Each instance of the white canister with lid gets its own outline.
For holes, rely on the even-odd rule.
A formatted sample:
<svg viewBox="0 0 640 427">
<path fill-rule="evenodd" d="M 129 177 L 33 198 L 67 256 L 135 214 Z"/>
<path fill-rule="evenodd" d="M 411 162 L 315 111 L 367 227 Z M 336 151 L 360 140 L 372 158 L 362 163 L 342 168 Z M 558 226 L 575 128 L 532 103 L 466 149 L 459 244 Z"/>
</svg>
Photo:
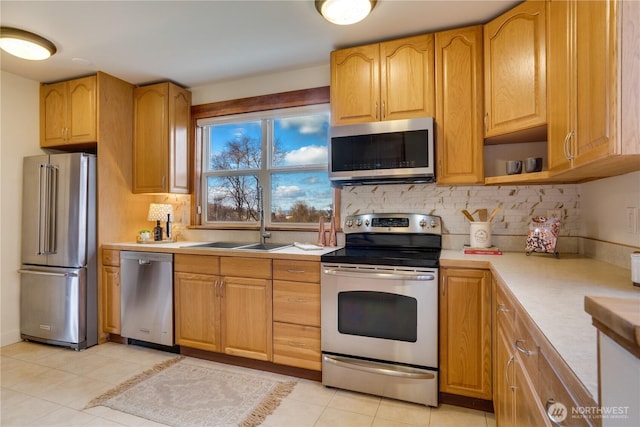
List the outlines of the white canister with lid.
<svg viewBox="0 0 640 427">
<path fill-rule="evenodd" d="M 479 222 L 475 221 L 470 223 L 470 246 L 476 248 L 486 248 L 491 247 L 492 243 L 491 222 Z"/>
</svg>

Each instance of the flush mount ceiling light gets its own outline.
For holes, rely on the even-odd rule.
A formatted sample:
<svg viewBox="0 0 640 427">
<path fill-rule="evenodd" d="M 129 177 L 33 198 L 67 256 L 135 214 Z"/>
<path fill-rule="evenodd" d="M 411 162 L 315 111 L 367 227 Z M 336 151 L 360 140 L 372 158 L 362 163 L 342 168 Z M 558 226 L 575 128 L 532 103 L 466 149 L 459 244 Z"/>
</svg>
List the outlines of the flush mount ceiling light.
<svg viewBox="0 0 640 427">
<path fill-rule="evenodd" d="M 30 32 L 10 27 L 0 27 L 0 48 L 5 51 L 13 55 L 24 59 L 33 60 L 41 60 L 46 59 L 55 54 L 57 50 L 54 44 L 48 40 L 40 36 Z"/>
<path fill-rule="evenodd" d="M 316 8 L 321 15 L 330 22 L 339 25 L 348 25 L 356 23 L 366 18 L 376 5 L 377 0 L 316 0 L 315 3 Z"/>
</svg>

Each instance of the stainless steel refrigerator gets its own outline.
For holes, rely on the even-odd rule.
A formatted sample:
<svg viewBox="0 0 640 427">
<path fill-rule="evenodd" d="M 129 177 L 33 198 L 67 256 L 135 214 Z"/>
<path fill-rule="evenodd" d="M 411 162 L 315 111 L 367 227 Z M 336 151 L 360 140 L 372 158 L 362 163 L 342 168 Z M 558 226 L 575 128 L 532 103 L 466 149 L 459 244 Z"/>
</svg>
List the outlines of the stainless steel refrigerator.
<svg viewBox="0 0 640 427">
<path fill-rule="evenodd" d="M 20 285 L 20 332 L 23 339 L 70 347 L 78 350 L 97 344 L 98 336 L 96 214 L 96 156 L 84 153 L 65 153 L 25 157 L 23 163 L 22 267 Z"/>
</svg>

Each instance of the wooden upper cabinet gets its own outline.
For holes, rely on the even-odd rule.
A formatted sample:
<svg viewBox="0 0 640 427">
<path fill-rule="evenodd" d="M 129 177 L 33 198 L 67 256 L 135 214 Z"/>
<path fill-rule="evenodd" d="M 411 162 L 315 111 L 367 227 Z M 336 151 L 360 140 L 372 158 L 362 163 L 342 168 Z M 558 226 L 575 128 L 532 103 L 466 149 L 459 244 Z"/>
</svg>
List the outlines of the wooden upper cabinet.
<svg viewBox="0 0 640 427">
<path fill-rule="evenodd" d="M 191 96 L 190 92 L 172 83 L 165 82 L 134 89 L 134 113 L 133 186 L 133 193 L 189 193 L 188 149 L 190 118 Z"/>
<path fill-rule="evenodd" d="M 554 173 L 569 171 L 564 176 L 583 178 L 608 176 L 640 169 L 640 164 L 634 156 L 640 153 L 640 135 L 637 118 L 640 107 L 640 84 L 636 71 L 640 65 L 637 52 L 640 47 L 640 36 L 634 29 L 640 16 L 640 6 L 635 2 L 620 2 L 613 0 L 590 2 L 572 0 L 568 1 L 554 1 L 549 3 L 549 166 Z"/>
<path fill-rule="evenodd" d="M 428 34 L 380 43 L 381 70 L 380 74 L 381 120 L 391 120 L 430 116 L 435 116 L 434 95 L 434 34 Z"/>
<path fill-rule="evenodd" d="M 438 158 L 437 173 L 437 184 L 473 184 L 484 183 L 483 146 L 483 51 L 482 47 L 483 39 L 482 25 L 436 33 L 435 38 L 436 126 L 436 138 Z"/>
<path fill-rule="evenodd" d="M 498 136 L 547 124 L 546 99 L 546 5 L 544 1 L 526 1 L 485 25 L 484 30 L 485 104 L 485 138 Z"/>
<path fill-rule="evenodd" d="M 331 52 L 331 89 L 330 93 L 332 124 L 336 125 L 379 121 L 379 104 L 380 92 L 379 77 L 380 59 L 379 44 L 349 48 Z"/>
<path fill-rule="evenodd" d="M 430 116 L 434 116 L 434 38 L 432 34 L 428 34 L 375 44 L 338 50 L 331 53 L 331 102 L 332 124 L 339 125 Z"/>
<path fill-rule="evenodd" d="M 63 147 L 69 145 L 93 143 L 97 142 L 97 76 L 86 77 L 58 83 L 40 86 L 40 144 L 41 148 Z"/>
</svg>

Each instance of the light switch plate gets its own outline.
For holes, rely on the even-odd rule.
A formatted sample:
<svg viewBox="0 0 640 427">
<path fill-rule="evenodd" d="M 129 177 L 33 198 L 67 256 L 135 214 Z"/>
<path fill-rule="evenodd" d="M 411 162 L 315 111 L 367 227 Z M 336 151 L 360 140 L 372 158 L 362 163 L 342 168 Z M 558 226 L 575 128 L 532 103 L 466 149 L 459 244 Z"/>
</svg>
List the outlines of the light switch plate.
<svg viewBox="0 0 640 427">
<path fill-rule="evenodd" d="M 638 219 L 637 217 L 638 213 L 638 209 L 634 207 L 626 207 L 626 218 L 627 232 L 633 234 L 637 233 L 638 229 Z"/>
</svg>

